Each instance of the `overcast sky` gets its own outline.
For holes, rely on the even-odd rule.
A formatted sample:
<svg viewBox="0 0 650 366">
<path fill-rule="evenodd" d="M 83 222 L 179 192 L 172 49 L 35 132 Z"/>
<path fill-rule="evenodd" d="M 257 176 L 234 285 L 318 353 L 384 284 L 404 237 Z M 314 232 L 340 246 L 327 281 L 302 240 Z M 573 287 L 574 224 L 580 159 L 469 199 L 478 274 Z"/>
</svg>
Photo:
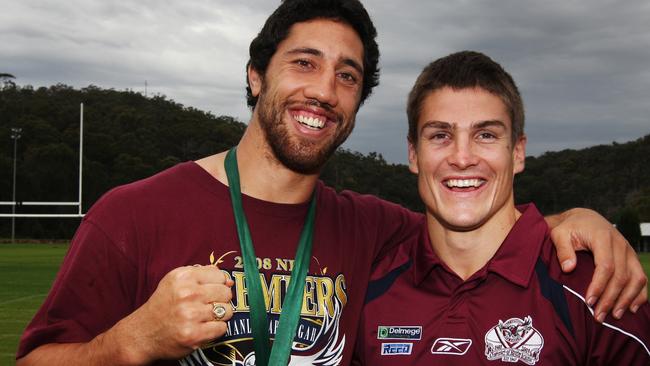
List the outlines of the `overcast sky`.
<svg viewBox="0 0 650 366">
<path fill-rule="evenodd" d="M 546 151 L 628 141 L 650 133 L 650 3 L 646 0 L 611 1 L 593 0 L 532 1 L 512 0 L 398 1 L 375 0 L 364 2 L 378 29 L 382 71 L 379 86 L 358 114 L 356 131 L 344 146 L 365 153 L 379 151 L 389 162 L 406 163 L 406 130 L 405 99 L 418 73 L 430 61 L 456 51 L 468 49 L 484 52 L 503 65 L 513 76 L 523 95 L 527 113 L 528 155 L 538 155 Z M 180 103 L 220 115 L 231 115 L 247 123 L 250 113 L 245 104 L 245 64 L 248 58 L 248 45 L 279 1 L 190 0 L 186 1 L 152 0 L 127 1 L 107 0 L 70 0 L 62 1 L 0 0 L 0 72 L 13 73 L 19 85 L 48 86 L 59 82 L 81 88 L 92 84 L 105 88 L 144 90 L 147 81 L 149 95 L 160 93 Z"/>
</svg>

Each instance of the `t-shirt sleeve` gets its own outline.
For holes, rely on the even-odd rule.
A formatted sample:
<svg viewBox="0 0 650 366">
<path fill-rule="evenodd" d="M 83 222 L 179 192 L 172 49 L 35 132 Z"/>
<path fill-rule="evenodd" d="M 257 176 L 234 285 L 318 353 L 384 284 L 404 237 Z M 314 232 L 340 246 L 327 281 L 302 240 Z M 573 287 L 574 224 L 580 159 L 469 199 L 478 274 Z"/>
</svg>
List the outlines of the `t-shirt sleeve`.
<svg viewBox="0 0 650 366">
<path fill-rule="evenodd" d="M 424 225 L 424 218 L 422 214 L 415 213 L 399 205 L 376 198 L 377 207 L 373 209 L 378 218 L 377 233 L 377 244 L 374 254 L 375 261 L 383 257 L 396 247 L 406 242 L 417 240 L 417 237 Z"/>
<path fill-rule="evenodd" d="M 70 343 L 87 342 L 105 331 L 134 310 L 133 301 L 136 283 L 136 268 L 124 254 L 97 224 L 88 219 L 84 219 L 77 231 L 47 298 L 23 334 L 16 357 L 21 358 L 39 346 L 51 343 Z"/>
<path fill-rule="evenodd" d="M 564 275 L 565 294 L 569 303 L 576 341 L 581 349 L 585 364 L 592 365 L 650 365 L 650 306 L 647 302 L 640 307 L 636 314 L 627 311 L 620 320 L 608 315 L 603 324 L 596 322 L 592 312 L 586 304 L 584 296 L 594 268 L 592 258 L 589 254 L 579 253 L 577 269 L 572 274 Z"/>
</svg>

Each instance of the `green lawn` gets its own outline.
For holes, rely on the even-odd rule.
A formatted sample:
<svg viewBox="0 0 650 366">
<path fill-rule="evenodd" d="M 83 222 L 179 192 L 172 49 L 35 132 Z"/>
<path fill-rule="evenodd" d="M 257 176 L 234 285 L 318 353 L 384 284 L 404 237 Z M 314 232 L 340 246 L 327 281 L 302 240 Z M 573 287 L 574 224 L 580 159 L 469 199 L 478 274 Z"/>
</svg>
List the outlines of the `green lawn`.
<svg viewBox="0 0 650 366">
<path fill-rule="evenodd" d="M 14 363 L 14 358 L 20 335 L 29 321 L 43 301 L 45 296 L 49 289 L 68 247 L 64 244 L 22 244 L 16 245 L 0 244 L 0 365 L 10 365 Z M 639 256 L 646 272 L 650 278 L 650 253 L 644 253 Z"/>
<path fill-rule="evenodd" d="M 52 283 L 68 247 L 66 244 L 0 244 L 0 365 L 13 365 L 19 338 L 25 327 L 43 301 Z"/>
<path fill-rule="evenodd" d="M 643 266 L 647 276 L 650 277 L 650 253 L 640 253 L 639 256 L 642 266 Z"/>
</svg>

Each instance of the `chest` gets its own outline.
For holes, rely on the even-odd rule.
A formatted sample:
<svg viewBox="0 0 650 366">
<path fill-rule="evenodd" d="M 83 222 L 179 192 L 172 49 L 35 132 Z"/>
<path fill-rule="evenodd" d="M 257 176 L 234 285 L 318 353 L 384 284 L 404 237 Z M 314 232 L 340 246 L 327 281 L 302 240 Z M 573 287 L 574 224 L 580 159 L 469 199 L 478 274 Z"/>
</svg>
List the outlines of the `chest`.
<svg viewBox="0 0 650 366">
<path fill-rule="evenodd" d="M 473 286 L 449 289 L 444 284 L 433 288 L 421 289 L 404 286 L 401 290 L 399 284 L 381 298 L 367 305 L 364 311 L 363 322 L 365 341 L 364 354 L 368 364 L 379 365 L 409 364 L 414 365 L 450 365 L 518 363 L 524 365 L 570 365 L 576 363 L 575 344 L 571 336 L 560 324 L 552 304 L 542 297 L 536 288 L 525 289 L 500 281 L 486 280 Z"/>
<path fill-rule="evenodd" d="M 369 233 L 353 223 L 344 221 L 335 215 L 319 215 L 315 223 L 314 236 L 298 325 L 294 339 L 295 345 L 292 359 L 299 364 L 339 359 L 345 350 L 352 350 L 346 340 L 354 337 L 372 260 L 373 242 Z M 141 281 L 147 284 L 142 294 L 143 299 L 148 297 L 162 277 L 174 267 L 190 265 L 218 265 L 235 284 L 232 288 L 233 317 L 228 321 L 226 335 L 201 351 L 203 357 L 215 364 L 230 364 L 254 360 L 250 315 L 250 304 L 243 260 L 235 223 L 230 212 L 225 208 L 206 216 L 186 213 L 180 221 L 171 221 L 150 230 L 148 252 L 139 254 L 141 263 Z M 246 212 L 255 251 L 255 262 L 258 268 L 269 322 L 269 332 L 272 338 L 276 332 L 295 262 L 296 251 L 304 222 L 303 216 Z"/>
</svg>

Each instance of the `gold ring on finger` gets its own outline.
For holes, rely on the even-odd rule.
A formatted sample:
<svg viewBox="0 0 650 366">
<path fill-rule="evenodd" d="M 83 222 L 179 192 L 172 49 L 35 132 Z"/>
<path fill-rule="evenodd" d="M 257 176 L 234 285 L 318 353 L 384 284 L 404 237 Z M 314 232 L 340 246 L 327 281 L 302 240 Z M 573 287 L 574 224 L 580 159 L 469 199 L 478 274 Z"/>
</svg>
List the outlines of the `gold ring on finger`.
<svg viewBox="0 0 650 366">
<path fill-rule="evenodd" d="M 213 307 L 212 312 L 214 316 L 214 320 L 217 321 L 221 321 L 224 317 L 226 314 L 226 309 L 223 305 L 213 301 L 212 305 Z"/>
</svg>

